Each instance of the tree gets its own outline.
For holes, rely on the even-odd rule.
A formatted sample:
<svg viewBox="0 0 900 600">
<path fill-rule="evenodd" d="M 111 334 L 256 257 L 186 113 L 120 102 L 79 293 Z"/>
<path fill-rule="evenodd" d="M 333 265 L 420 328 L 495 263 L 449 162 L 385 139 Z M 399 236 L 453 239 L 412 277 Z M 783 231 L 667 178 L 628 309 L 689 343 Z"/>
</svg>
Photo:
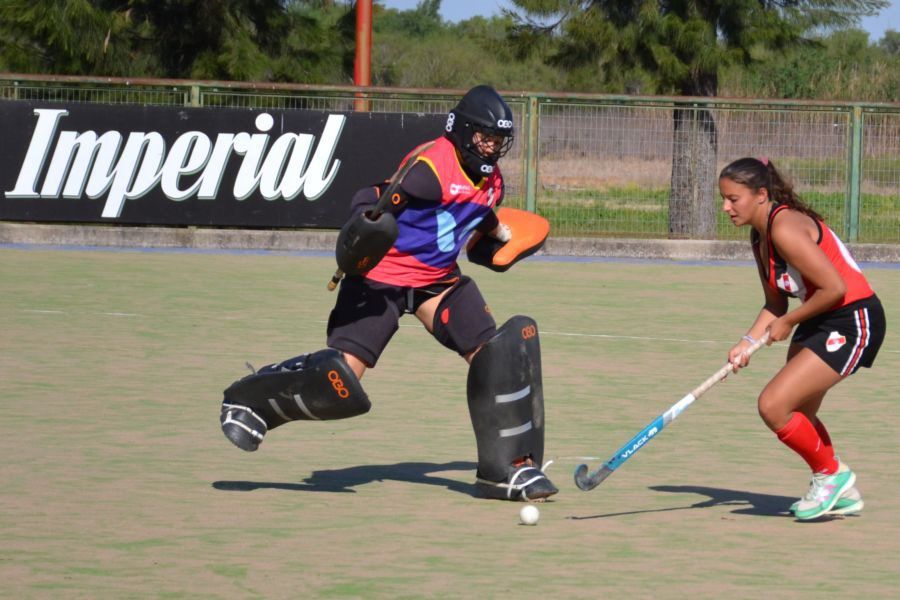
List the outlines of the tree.
<svg viewBox="0 0 900 600">
<path fill-rule="evenodd" d="M 439 13 L 442 0 L 420 0 L 415 9 L 407 10 L 385 9 L 379 5 L 375 5 L 374 28 L 384 31 L 391 31 L 414 38 L 421 38 L 434 33 L 442 29 L 443 23 Z"/>
<path fill-rule="evenodd" d="M 543 62 L 539 52 L 530 52 L 526 55 L 518 55 L 506 35 L 506 30 L 514 24 L 509 17 L 489 17 L 476 16 L 458 23 L 445 23 L 439 15 L 440 1 L 421 1 L 414 10 L 400 11 L 389 9 L 376 10 L 374 22 L 373 79 L 376 85 L 387 86 L 437 88 L 466 88 L 485 83 L 501 89 L 559 89 L 561 81 L 556 70 Z"/>
<path fill-rule="evenodd" d="M 457 54 L 443 55 L 446 44 L 446 29 L 439 14 L 441 0 L 421 0 L 415 9 L 408 10 L 386 9 L 376 3 L 373 27 L 373 80 L 376 85 L 407 87 L 452 87 L 452 82 L 459 73 L 460 58 Z"/>
<path fill-rule="evenodd" d="M 796 45 L 817 31 L 848 27 L 858 23 L 860 17 L 874 14 L 888 3 L 882 0 L 671 0 L 662 2 L 646 0 L 512 0 L 521 13 L 515 35 L 541 33 L 560 36 L 560 48 L 552 60 L 568 66 L 595 64 L 599 72 L 618 69 L 640 70 L 654 75 L 658 93 L 686 96 L 717 96 L 719 69 L 733 63 L 750 64 L 753 60 L 753 50 L 759 47 L 781 50 Z M 671 237 L 715 237 L 716 208 L 713 196 L 717 147 L 717 133 L 713 114 L 679 101 L 673 113 L 675 151 L 672 164 L 669 206 L 669 233 Z"/>
<path fill-rule="evenodd" d="M 888 54 L 894 56 L 900 56 L 900 32 L 892 29 L 887 29 L 879 43 L 880 47 Z"/>
<path fill-rule="evenodd" d="M 140 77 L 139 76 L 250 81 L 301 81 L 309 83 L 332 83 L 344 76 L 346 55 L 354 37 L 344 24 L 352 9 L 348 1 L 340 6 L 331 0 L 0 0 L 0 68 L 16 72 Z"/>
<path fill-rule="evenodd" d="M 757 63 L 741 69 L 730 67 L 725 71 L 723 88 L 727 94 L 759 97 L 883 102 L 896 100 L 900 82 L 900 55 L 892 55 L 885 51 L 883 44 L 870 44 L 867 32 L 857 29 L 849 29 L 834 32 L 809 44 L 778 53 L 760 51 Z"/>
<path fill-rule="evenodd" d="M 127 2 L 89 2 L 85 0 L 1 0 L 0 5 L 0 67 L 6 70 L 29 73 L 122 75 L 135 68 L 153 70 L 151 59 L 133 54 L 134 37 L 139 37 L 146 31 L 133 23 L 131 10 Z"/>
</svg>

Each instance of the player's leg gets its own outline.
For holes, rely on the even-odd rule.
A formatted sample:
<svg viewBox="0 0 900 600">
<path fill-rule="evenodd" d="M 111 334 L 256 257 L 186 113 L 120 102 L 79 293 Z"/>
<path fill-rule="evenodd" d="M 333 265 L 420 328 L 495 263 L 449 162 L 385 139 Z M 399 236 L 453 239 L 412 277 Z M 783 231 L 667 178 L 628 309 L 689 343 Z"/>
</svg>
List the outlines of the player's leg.
<svg viewBox="0 0 900 600">
<path fill-rule="evenodd" d="M 808 422 L 816 415 L 826 392 L 843 378 L 833 370 L 814 353 L 796 344 L 792 344 L 788 361 L 759 394 L 758 407 L 760 416 L 770 429 L 776 432 L 788 424 L 794 414 L 801 413 Z"/>
<path fill-rule="evenodd" d="M 806 515 L 814 505 L 822 515 L 833 507 L 842 495 L 853 487 L 855 475 L 835 457 L 832 447 L 824 442 L 813 421 L 826 392 L 840 381 L 840 376 L 812 352 L 794 343 L 789 354 L 789 360 L 764 389 L 759 397 L 758 406 L 760 416 L 781 441 L 806 461 L 812 472 L 809 489 L 805 496 L 791 506 L 791 511 L 799 517 Z M 819 510 L 822 503 L 831 505 Z M 828 498 L 818 498 L 826 493 Z"/>
<path fill-rule="evenodd" d="M 544 409 L 539 340 L 536 323 L 527 316 L 515 316 L 508 320 L 471 358 L 467 384 L 467 393 L 470 415 L 476 437 L 478 456 L 476 486 L 483 497 L 510 500 L 543 500 L 559 491 L 542 471 L 544 444 Z"/>
<path fill-rule="evenodd" d="M 825 392 L 812 397 L 796 409 L 805 415 L 813 425 L 820 438 L 822 448 L 824 452 L 833 454 L 836 461 L 840 460 L 835 451 L 828 431 L 818 414 L 819 409 L 825 396 Z M 828 514 L 849 514 L 861 512 L 864 504 L 860 493 L 854 485 L 841 494 L 834 506 Z M 814 494 L 815 486 L 815 478 L 811 477 L 810 485 L 806 494 L 790 506 L 789 512 L 795 514 L 803 499 Z M 799 344 L 791 344 L 788 351 L 788 361 L 804 347 Z"/>
<path fill-rule="evenodd" d="M 457 283 L 419 305 L 415 307 L 415 314 L 427 329 L 441 344 L 457 353 L 469 362 L 476 351 L 495 335 L 497 327 L 489 308 L 474 280 L 463 275 Z"/>
<path fill-rule="evenodd" d="M 255 451 L 269 430 L 293 420 L 331 420 L 351 417 L 367 412 L 371 405 L 360 383 L 359 379 L 367 366 L 374 366 L 387 343 L 397 328 L 398 311 L 393 301 L 396 290 L 391 287 L 371 286 L 359 277 L 351 277 L 344 280 L 328 324 L 328 348 L 269 365 L 233 384 L 225 392 L 220 417 L 223 432 L 230 441 L 243 450 Z"/>
<path fill-rule="evenodd" d="M 766 387 L 760 396 L 759 408 L 762 417 L 784 443 L 804 458 L 813 472 L 808 494 L 791 508 L 800 519 L 812 519 L 829 512 L 842 514 L 861 510 L 863 500 L 854 486 L 856 476 L 835 454 L 828 431 L 817 416 L 826 391 L 860 367 L 871 365 L 883 339 L 884 331 L 883 312 L 876 297 L 850 306 L 801 324 L 793 337 L 786 365 Z"/>
<path fill-rule="evenodd" d="M 475 283 L 466 277 L 460 283 L 440 296 L 422 305 L 417 313 L 432 333 L 439 342 L 456 352 L 470 363 L 467 387 L 468 404 L 478 450 L 478 469 L 475 483 L 481 495 L 490 498 L 513 500 L 540 500 L 557 493 L 557 489 L 541 470 L 544 442 L 544 417 L 539 344 L 536 325 L 529 317 L 513 317 L 498 330 L 488 307 Z"/>
<path fill-rule="evenodd" d="M 248 451 L 256 450 L 268 431 L 290 421 L 299 420 L 331 420 L 353 417 L 369 411 L 371 404 L 358 379 L 339 351 L 332 349 L 325 349 L 306 355 L 302 355 L 265 368 L 234 383 L 225 390 L 220 415 L 220 422 L 224 435 L 239 448 Z"/>
<path fill-rule="evenodd" d="M 825 396 L 826 391 L 812 397 L 796 409 L 808 418 L 819 435 L 822 451 L 827 454 L 833 454 L 836 461 L 840 460 L 835 451 L 828 431 L 818 414 L 819 409 Z M 854 485 L 841 494 L 834 506 L 828 513 L 839 515 L 857 513 L 861 511 L 864 505 L 861 494 Z M 794 515 L 804 498 L 815 496 L 815 478 L 811 476 L 810 485 L 806 494 L 790 506 L 789 512 Z M 789 347 L 788 356 L 788 361 L 804 347 L 799 344 L 793 344 Z"/>
<path fill-rule="evenodd" d="M 367 369 L 367 365 L 363 360 L 356 356 L 347 352 L 343 352 L 343 358 L 360 380 Z"/>
<path fill-rule="evenodd" d="M 366 369 L 374 367 L 389 342 L 398 329 L 398 323 L 402 313 L 405 300 L 405 291 L 397 287 L 368 280 L 358 276 L 349 276 L 342 281 L 335 307 L 330 313 L 327 325 L 327 346 L 341 351 L 355 372 L 361 377 Z"/>
</svg>

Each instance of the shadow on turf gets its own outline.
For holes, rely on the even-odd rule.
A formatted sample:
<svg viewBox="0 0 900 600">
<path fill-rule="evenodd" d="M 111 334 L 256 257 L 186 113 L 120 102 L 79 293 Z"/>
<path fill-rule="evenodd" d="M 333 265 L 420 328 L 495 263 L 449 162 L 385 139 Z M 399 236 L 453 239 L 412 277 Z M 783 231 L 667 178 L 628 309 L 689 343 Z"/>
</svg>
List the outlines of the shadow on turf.
<svg viewBox="0 0 900 600">
<path fill-rule="evenodd" d="M 384 465 L 361 465 L 342 469 L 314 471 L 311 476 L 298 483 L 239 481 L 216 481 L 211 484 L 217 490 L 246 492 L 261 489 L 276 489 L 293 491 L 357 493 L 352 488 L 374 482 L 389 480 L 439 486 L 471 496 L 475 496 L 475 485 L 429 474 L 446 471 L 472 471 L 472 479 L 477 465 L 472 462 L 456 461 L 442 464 L 419 462 L 408 462 Z"/>
<path fill-rule="evenodd" d="M 794 517 L 786 510 L 797 498 L 734 490 L 695 486 L 651 486 L 650 490 L 680 494 L 696 494 L 708 497 L 708 500 L 701 501 L 687 506 L 612 513 L 579 517 L 573 516 L 568 518 L 575 520 L 595 519 L 637 514 L 711 508 L 717 506 L 738 506 L 739 508 L 730 512 L 737 514 L 774 517 Z"/>
</svg>

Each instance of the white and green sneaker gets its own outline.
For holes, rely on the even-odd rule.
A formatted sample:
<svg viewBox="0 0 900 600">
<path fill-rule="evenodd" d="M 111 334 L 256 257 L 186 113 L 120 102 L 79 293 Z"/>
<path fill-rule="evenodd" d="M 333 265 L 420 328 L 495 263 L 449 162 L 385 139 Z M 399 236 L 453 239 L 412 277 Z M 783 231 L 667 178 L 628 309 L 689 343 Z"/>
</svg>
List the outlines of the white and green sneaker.
<svg viewBox="0 0 900 600">
<path fill-rule="evenodd" d="M 842 515 L 855 514 L 861 512 L 864 506 L 864 502 L 859 491 L 854 486 L 847 489 L 839 498 L 831 510 L 826 514 L 833 515 Z M 791 514 L 796 514 L 797 508 L 802 499 L 793 503 L 789 509 Z"/>
<path fill-rule="evenodd" d="M 841 462 L 837 471 L 832 474 L 815 473 L 813 476 L 810 488 L 806 496 L 800 500 L 794 513 L 799 520 L 813 520 L 830 512 L 834 507 L 841 496 L 854 485 L 856 476 L 848 466 Z"/>
</svg>

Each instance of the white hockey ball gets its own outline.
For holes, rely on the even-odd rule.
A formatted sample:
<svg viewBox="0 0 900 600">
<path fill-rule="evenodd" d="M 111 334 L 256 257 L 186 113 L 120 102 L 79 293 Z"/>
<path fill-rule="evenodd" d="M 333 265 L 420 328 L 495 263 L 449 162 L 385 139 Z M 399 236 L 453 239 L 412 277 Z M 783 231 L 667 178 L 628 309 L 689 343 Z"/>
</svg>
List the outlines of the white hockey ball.
<svg viewBox="0 0 900 600">
<path fill-rule="evenodd" d="M 536 525 L 540 517 L 539 509 L 534 504 L 525 504 L 520 511 L 520 520 L 523 525 Z"/>
</svg>

